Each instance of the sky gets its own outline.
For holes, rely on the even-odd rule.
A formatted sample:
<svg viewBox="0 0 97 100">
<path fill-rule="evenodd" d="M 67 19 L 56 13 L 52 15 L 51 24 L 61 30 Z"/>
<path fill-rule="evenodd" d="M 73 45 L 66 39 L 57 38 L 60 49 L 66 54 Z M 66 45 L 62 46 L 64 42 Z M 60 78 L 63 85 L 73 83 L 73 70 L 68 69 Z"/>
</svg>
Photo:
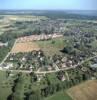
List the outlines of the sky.
<svg viewBox="0 0 97 100">
<path fill-rule="evenodd" d="M 37 9 L 42 10 L 52 10 L 50 9 L 55 10 L 97 10 L 97 0 L 0 0 L 0 9 L 28 9 L 39 10 Z"/>
</svg>

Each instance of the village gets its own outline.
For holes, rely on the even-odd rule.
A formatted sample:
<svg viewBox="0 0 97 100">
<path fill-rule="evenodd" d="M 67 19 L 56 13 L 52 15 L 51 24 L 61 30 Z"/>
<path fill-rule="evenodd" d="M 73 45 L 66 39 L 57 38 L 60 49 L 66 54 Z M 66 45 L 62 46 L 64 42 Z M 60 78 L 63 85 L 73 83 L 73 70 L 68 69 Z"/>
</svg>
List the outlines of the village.
<svg viewBox="0 0 97 100">
<path fill-rule="evenodd" d="M 69 58 L 65 57 L 61 55 L 55 55 L 51 57 L 46 57 L 44 53 L 39 46 L 35 43 L 32 41 L 46 41 L 51 39 L 58 38 L 62 37 L 63 35 L 58 34 L 54 33 L 56 34 L 43 35 L 45 34 L 39 35 L 35 35 L 27 36 L 16 39 L 16 40 L 13 46 L 11 52 L 10 50 L 10 54 L 2 65 L 3 65 L 2 68 L 7 69 L 29 70 L 36 71 L 49 71 L 63 69 L 67 67 L 68 65 L 68 67 L 72 67 L 75 63 L 72 58 L 73 57 Z"/>
<path fill-rule="evenodd" d="M 37 43 L 37 41 L 41 42 L 41 41 L 45 42 L 47 41 L 51 41 L 51 44 L 54 44 L 56 39 L 62 39 L 63 35 L 58 33 L 53 33 L 55 34 L 48 34 L 34 35 L 26 36 L 17 38 L 14 43 L 14 44 L 11 49 L 7 56 L 6 55 L 5 59 L 1 62 L 0 67 L 1 65 L 0 70 L 5 70 L 23 72 L 28 72 L 28 73 L 32 72 L 36 73 L 36 74 L 38 78 L 38 80 L 42 79 L 46 73 L 53 73 L 66 70 L 75 68 L 81 64 L 81 62 L 85 63 L 83 62 L 84 60 L 84 56 L 83 59 L 80 55 L 80 59 L 78 61 L 71 55 L 72 56 L 67 56 L 63 54 L 59 55 L 61 54 L 55 54 L 51 56 L 52 55 L 46 55 L 44 51 L 42 49 Z M 1 43 L 1 47 L 4 46 L 8 46 L 8 43 Z M 66 78 L 64 77 L 66 76 L 62 75 L 62 79 L 63 77 L 64 79 L 61 80 L 64 80 Z M 48 49 L 50 48 L 45 48 Z M 83 68 L 82 70 L 84 71 Z"/>
<path fill-rule="evenodd" d="M 19 100 L 28 100 L 30 94 L 32 94 L 33 98 L 38 96 L 43 99 L 35 99 L 36 100 L 44 100 L 48 97 L 54 95 L 55 93 L 67 91 L 69 89 L 70 89 L 76 85 L 83 83 L 88 80 L 93 81 L 97 79 L 97 29 L 96 31 L 97 24 L 93 23 L 95 22 L 91 20 L 74 19 L 62 18 L 55 18 L 44 16 L 40 16 L 22 15 L 23 16 L 15 15 L 10 15 L 6 16 L 2 15 L 3 17 L 1 23 L 2 24 L 1 29 L 3 28 L 2 32 L 3 32 L 0 37 L 0 89 L 4 90 L 4 95 L 8 91 L 6 98 L 9 98 L 5 100 L 14 100 L 15 97 L 22 93 L 24 98 Z M 39 91 L 39 95 L 37 94 Z M 71 92 L 67 93 L 68 94 Z"/>
</svg>

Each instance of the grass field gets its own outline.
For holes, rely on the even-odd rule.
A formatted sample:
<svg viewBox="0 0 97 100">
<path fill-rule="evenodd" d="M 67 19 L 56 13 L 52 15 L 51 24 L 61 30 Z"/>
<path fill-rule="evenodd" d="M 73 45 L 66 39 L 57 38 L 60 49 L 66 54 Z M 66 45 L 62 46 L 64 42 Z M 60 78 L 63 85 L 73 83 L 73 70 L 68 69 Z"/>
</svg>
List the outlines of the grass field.
<svg viewBox="0 0 97 100">
<path fill-rule="evenodd" d="M 60 49 L 61 51 L 64 47 L 65 42 L 64 44 L 64 38 L 62 36 L 61 38 L 51 39 L 53 40 L 41 41 L 36 41 L 36 42 L 44 52 L 45 54 L 50 56 L 51 55 L 57 54 L 61 54 Z"/>
<path fill-rule="evenodd" d="M 0 100 L 6 100 L 7 98 L 11 93 L 11 88 L 7 82 L 6 75 L 6 73 L 1 71 L 0 72 Z"/>
<path fill-rule="evenodd" d="M 67 94 L 62 91 L 60 92 L 59 92 L 55 94 L 54 95 L 49 97 L 43 100 L 72 100 Z"/>
<path fill-rule="evenodd" d="M 91 80 L 89 81 L 88 81 L 79 85 L 76 86 L 72 88 L 67 91 L 68 95 L 72 97 L 73 100 L 97 100 L 97 80 Z"/>
<path fill-rule="evenodd" d="M 22 42 L 24 43 L 20 42 L 22 43 L 16 43 L 13 47 L 11 51 L 11 53 L 15 53 L 24 52 L 30 52 L 36 50 L 37 51 L 41 49 L 39 47 L 36 43 L 32 42 Z"/>
</svg>

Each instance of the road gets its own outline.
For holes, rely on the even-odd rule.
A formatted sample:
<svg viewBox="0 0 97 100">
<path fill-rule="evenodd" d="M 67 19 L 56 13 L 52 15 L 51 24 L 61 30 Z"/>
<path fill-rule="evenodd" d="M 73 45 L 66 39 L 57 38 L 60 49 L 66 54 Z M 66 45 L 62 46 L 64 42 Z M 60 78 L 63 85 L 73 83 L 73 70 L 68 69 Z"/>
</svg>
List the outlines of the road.
<svg viewBox="0 0 97 100">
<path fill-rule="evenodd" d="M 74 66 L 70 67 L 66 67 L 63 69 L 54 70 L 50 71 L 40 71 L 42 72 L 38 71 L 34 71 L 34 73 L 38 74 L 36 75 L 40 74 L 44 74 L 55 73 L 61 71 L 70 70 L 68 69 L 73 69 L 81 65 L 87 61 L 94 59 L 96 57 L 97 57 L 97 55 L 95 56 L 94 56 L 87 59 Z M 31 73 L 33 71 L 27 70 L 9 70 L 12 72 L 18 72 L 27 73 Z M 3 71 L 7 71 L 5 70 L 3 69 Z"/>
</svg>

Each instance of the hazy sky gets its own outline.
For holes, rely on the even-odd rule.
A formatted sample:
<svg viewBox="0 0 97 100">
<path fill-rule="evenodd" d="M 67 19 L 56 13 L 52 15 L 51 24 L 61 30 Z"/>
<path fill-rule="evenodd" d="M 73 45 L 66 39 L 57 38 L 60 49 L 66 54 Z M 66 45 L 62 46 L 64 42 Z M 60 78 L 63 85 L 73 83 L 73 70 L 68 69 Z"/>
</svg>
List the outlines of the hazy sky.
<svg viewBox="0 0 97 100">
<path fill-rule="evenodd" d="M 77 10 L 75 9 L 82 10 L 97 10 L 97 0 L 0 0 L 0 9 L 73 9 Z"/>
</svg>

